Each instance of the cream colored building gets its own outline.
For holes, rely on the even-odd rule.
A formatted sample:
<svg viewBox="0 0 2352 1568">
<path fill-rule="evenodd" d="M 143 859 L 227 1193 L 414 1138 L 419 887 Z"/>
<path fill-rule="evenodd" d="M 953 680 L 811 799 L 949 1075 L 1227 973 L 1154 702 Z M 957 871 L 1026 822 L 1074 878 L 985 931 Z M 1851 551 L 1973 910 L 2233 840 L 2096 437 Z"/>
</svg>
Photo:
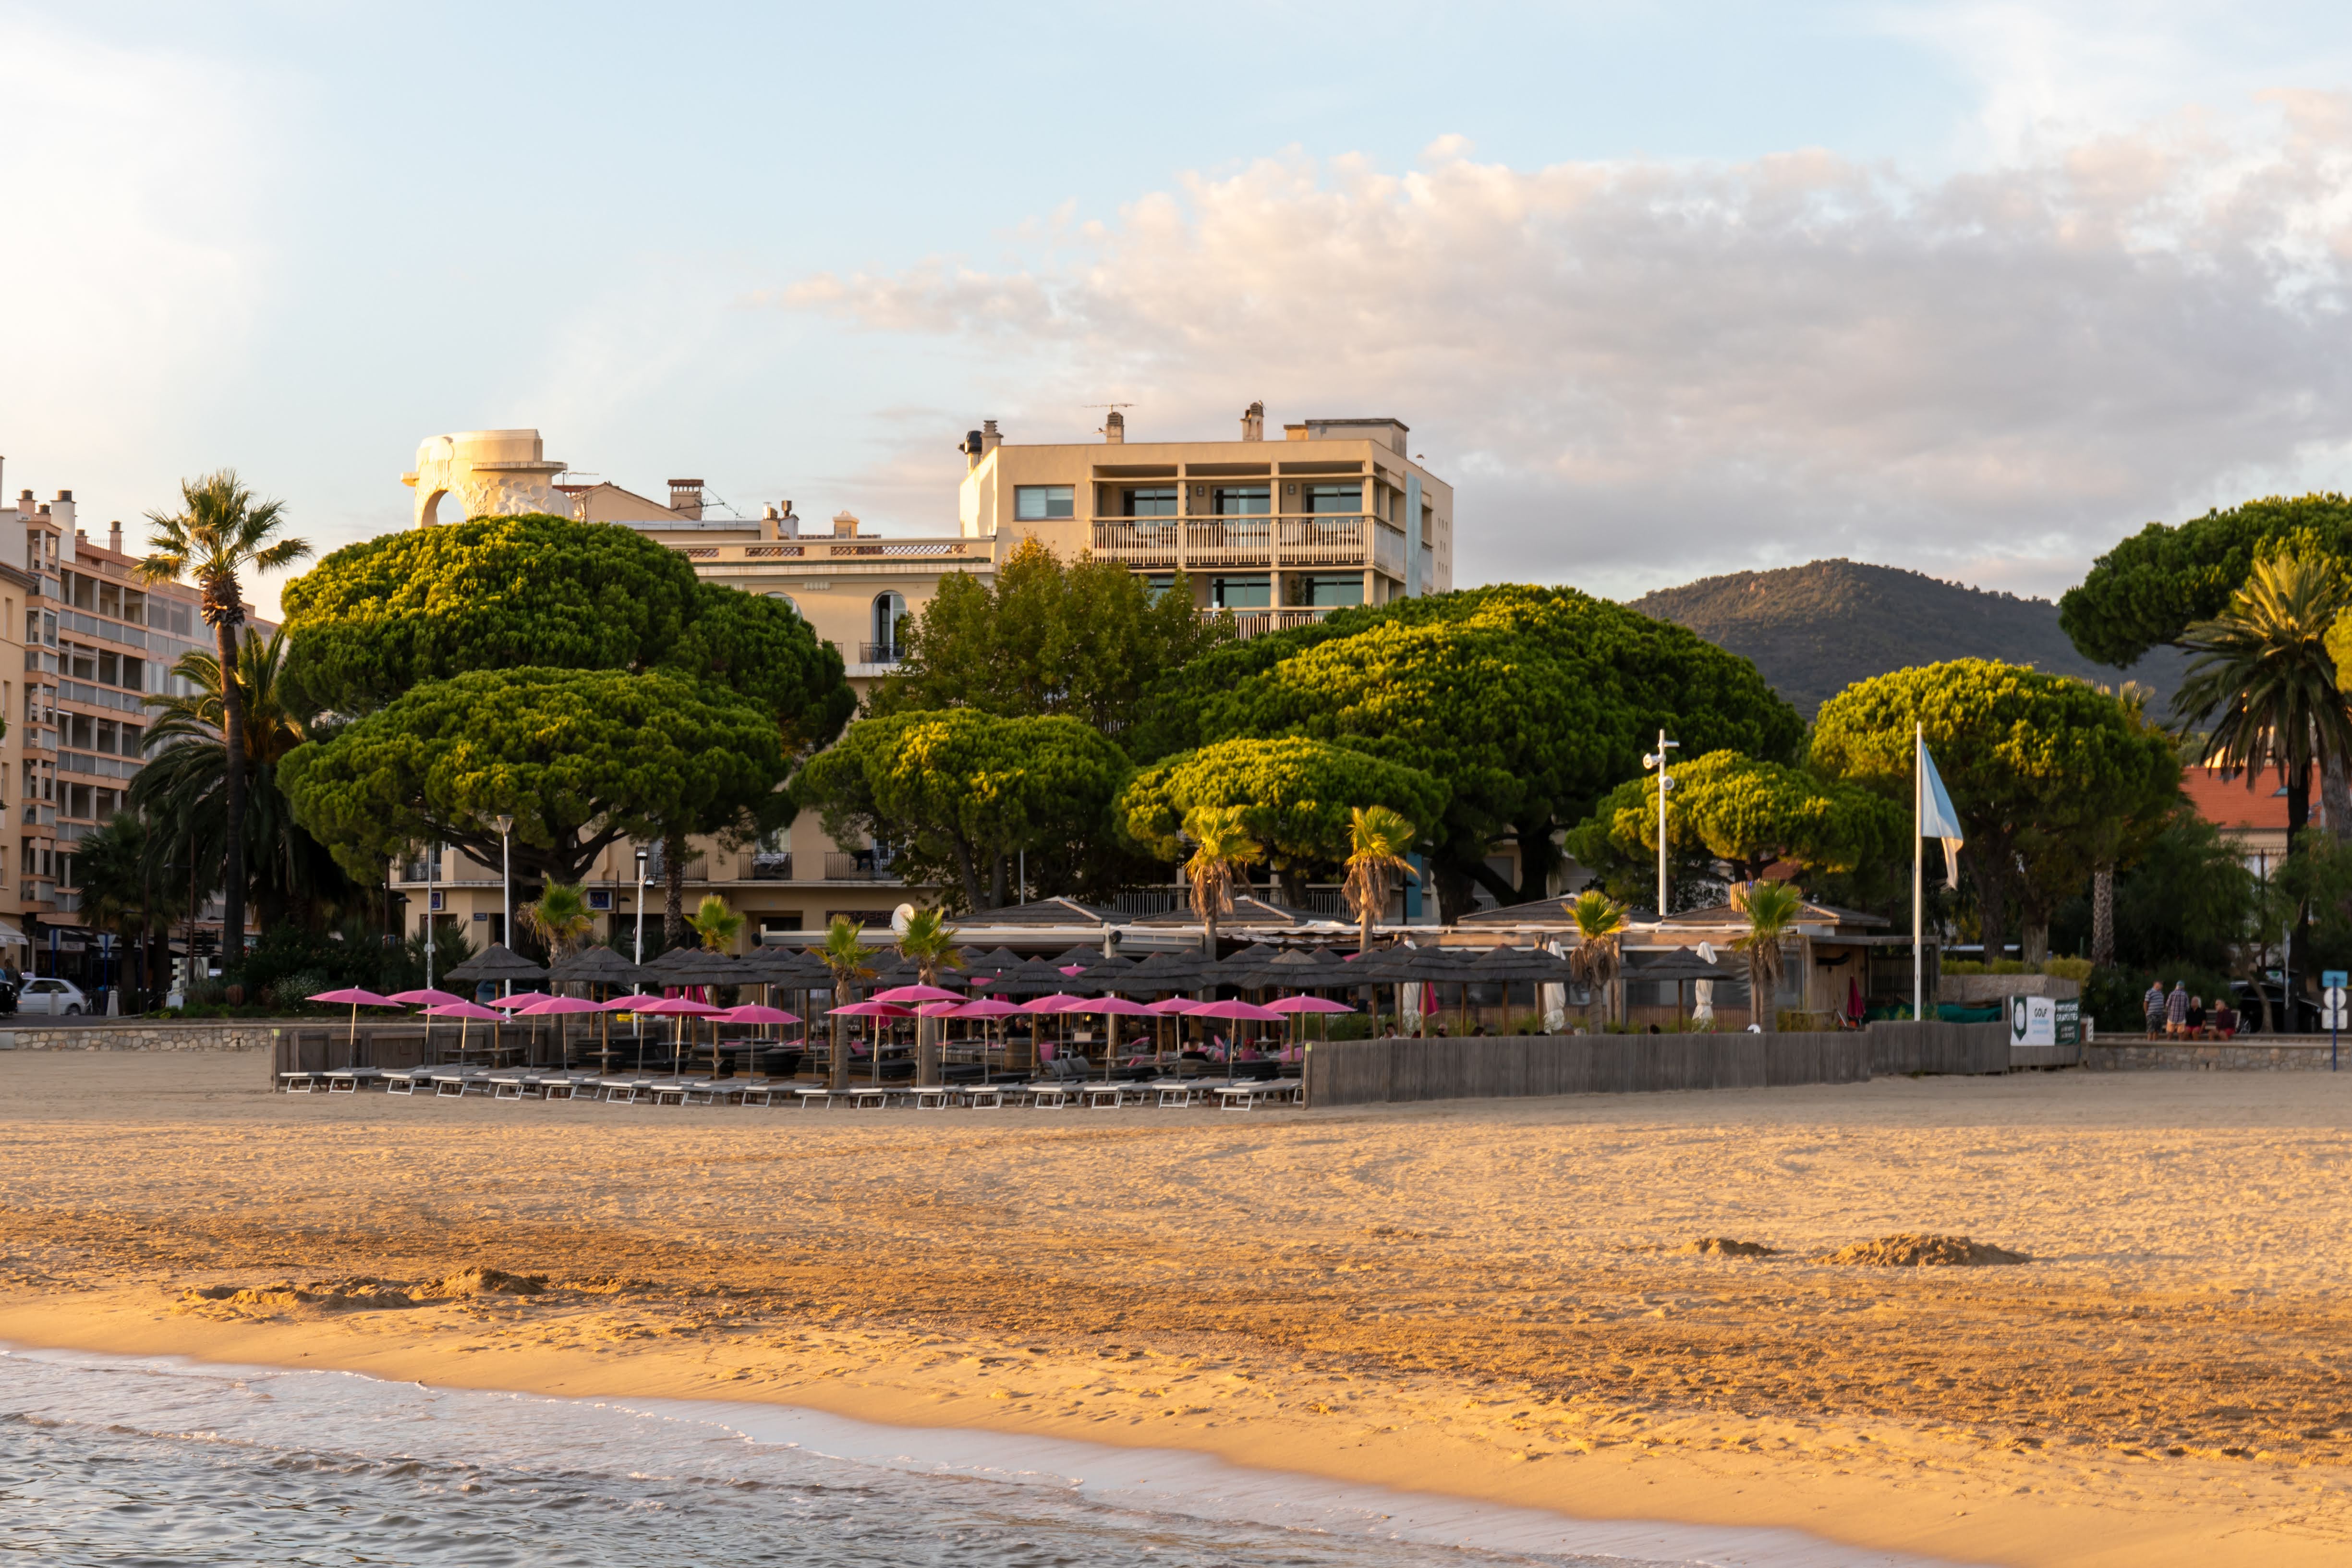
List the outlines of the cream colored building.
<svg viewBox="0 0 2352 1568">
<path fill-rule="evenodd" d="M 847 511 L 805 529 L 788 500 L 745 517 L 695 479 L 671 479 L 661 500 L 607 482 L 569 482 L 534 429 L 467 432 L 428 438 L 402 482 L 413 488 L 417 526 L 465 517 L 548 512 L 632 527 L 686 556 L 702 578 L 788 601 L 821 638 L 835 644 L 860 696 L 897 664 L 902 618 L 919 612 L 950 573 L 990 579 L 1013 548 L 1033 536 L 1067 560 L 1089 551 L 1160 582 L 1186 571 L 1202 614 L 1233 613 L 1243 636 L 1319 617 L 1334 608 L 1448 589 L 1453 582 L 1453 491 L 1409 453 L 1409 428 L 1393 418 L 1312 419 L 1285 427 L 1283 441 L 1265 441 L 1263 412 L 1253 405 L 1237 440 L 1134 444 L 1114 409 L 1099 443 L 1025 446 L 1004 443 L 993 419 L 967 437 L 956 528 L 940 533 L 877 535 Z M 837 912 L 880 923 L 900 901 L 925 902 L 936 893 L 892 879 L 886 850 L 833 843 L 812 811 L 765 844 L 740 848 L 698 842 L 688 863 L 688 908 L 713 890 L 747 916 L 746 945 L 761 931 L 818 931 Z M 504 914 L 499 871 L 448 851 L 434 868 L 430 900 L 484 940 L 503 940 Z M 589 877 L 589 900 L 612 931 L 632 931 L 638 910 L 635 847 L 614 847 Z M 412 930 L 427 920 L 426 864 L 421 858 L 394 868 L 394 889 L 409 897 Z M 647 921 L 658 925 L 663 896 L 657 858 L 648 862 Z"/>
</svg>

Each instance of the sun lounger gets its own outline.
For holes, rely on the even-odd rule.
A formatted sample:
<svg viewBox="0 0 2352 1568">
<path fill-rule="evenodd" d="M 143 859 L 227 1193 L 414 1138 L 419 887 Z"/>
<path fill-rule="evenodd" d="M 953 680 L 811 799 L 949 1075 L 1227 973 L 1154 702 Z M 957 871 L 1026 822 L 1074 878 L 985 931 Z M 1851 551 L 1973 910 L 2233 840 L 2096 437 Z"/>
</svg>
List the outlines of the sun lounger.
<svg viewBox="0 0 2352 1568">
<path fill-rule="evenodd" d="M 607 1103 L 634 1103 L 640 1099 L 647 1097 L 659 1080 L 646 1075 L 630 1074 L 601 1078 L 597 1082 L 603 1092 L 602 1097 Z"/>
<path fill-rule="evenodd" d="M 742 1093 L 742 1085 L 731 1079 L 700 1079 L 687 1083 L 684 1087 L 685 1097 L 680 1102 L 687 1104 L 713 1104 L 731 1102 L 731 1098 Z"/>
<path fill-rule="evenodd" d="M 1157 1096 L 1157 1103 L 1161 1108 L 1192 1106 L 1198 1100 L 1198 1091 L 1195 1085 L 1181 1079 L 1159 1079 L 1142 1087 Z"/>
<path fill-rule="evenodd" d="M 491 1089 L 487 1072 L 481 1069 L 444 1067 L 433 1069 L 429 1076 L 436 1097 L 462 1098 L 467 1093 L 478 1090 L 487 1092 Z"/>
<path fill-rule="evenodd" d="M 403 1095 L 413 1095 L 417 1089 L 429 1084 L 434 1068 L 421 1066 L 413 1068 L 393 1069 L 384 1074 L 386 1092 Z"/>
<path fill-rule="evenodd" d="M 950 1105 L 955 1091 L 948 1086 L 940 1085 L 917 1088 L 911 1091 L 911 1099 L 916 1109 L 945 1109 Z"/>
<path fill-rule="evenodd" d="M 1065 1085 L 1055 1083 L 1034 1083 L 1027 1086 L 1026 1094 L 1029 1104 L 1039 1109 L 1057 1109 L 1068 1107 L 1072 1100 L 1072 1090 Z"/>
<path fill-rule="evenodd" d="M 899 1097 L 908 1092 L 904 1089 L 891 1086 L 866 1085 L 854 1088 L 849 1091 L 853 1109 L 886 1109 L 894 1098 Z"/>
<path fill-rule="evenodd" d="M 741 1085 L 739 1089 L 739 1103 L 746 1106 L 756 1105 L 766 1107 L 773 1105 L 774 1084 L 764 1081 L 756 1081 Z"/>
<path fill-rule="evenodd" d="M 793 1090 L 802 1109 L 822 1106 L 830 1106 L 836 1097 L 833 1090 L 826 1087 L 802 1087 Z"/>
<path fill-rule="evenodd" d="M 543 1083 L 538 1074 L 502 1070 L 489 1074 L 493 1100 L 520 1100 L 527 1098 L 541 1098 L 544 1092 Z"/>
<path fill-rule="evenodd" d="M 971 1109 L 1002 1109 L 1005 1103 L 1005 1092 L 1009 1087 L 1017 1089 L 1019 1086 L 997 1084 L 975 1083 L 958 1087 L 954 1091 L 964 1106 Z"/>
<path fill-rule="evenodd" d="M 309 1072 L 289 1071 L 278 1074 L 282 1090 L 288 1094 L 319 1092 L 325 1087 L 319 1081 L 321 1075 Z"/>
<path fill-rule="evenodd" d="M 551 1100 L 575 1100 L 583 1089 L 589 1089 L 592 1099 L 599 1080 L 593 1073 L 561 1072 L 543 1076 L 542 1086 L 545 1098 Z"/>
<path fill-rule="evenodd" d="M 1263 1104 L 1288 1102 L 1296 1100 L 1298 1080 L 1279 1079 L 1218 1086 L 1215 1091 L 1221 1108 L 1253 1110 Z"/>
<path fill-rule="evenodd" d="M 1117 1109 L 1123 1103 L 1127 1097 L 1125 1085 L 1097 1081 L 1087 1083 L 1077 1091 L 1082 1106 L 1090 1109 Z"/>
<path fill-rule="evenodd" d="M 332 1069 L 317 1076 L 323 1079 L 326 1091 L 330 1093 L 355 1093 L 364 1085 L 380 1080 L 385 1076 L 381 1070 L 372 1068 L 352 1068 L 340 1069 Z"/>
</svg>

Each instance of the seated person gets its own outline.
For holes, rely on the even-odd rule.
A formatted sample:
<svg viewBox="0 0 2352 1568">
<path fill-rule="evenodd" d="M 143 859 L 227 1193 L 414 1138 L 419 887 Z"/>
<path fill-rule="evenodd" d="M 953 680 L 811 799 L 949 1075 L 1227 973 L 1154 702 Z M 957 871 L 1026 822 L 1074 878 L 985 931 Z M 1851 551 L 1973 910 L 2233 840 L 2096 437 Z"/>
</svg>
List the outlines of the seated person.
<svg viewBox="0 0 2352 1568">
<path fill-rule="evenodd" d="M 2209 1016 L 2209 1023 L 2213 1037 L 2223 1039 L 2232 1038 L 2239 1026 L 2239 1016 L 2229 1005 L 2226 999 L 2217 999 L 2217 1003 Z"/>
<path fill-rule="evenodd" d="M 2185 1016 L 2187 1031 L 2189 1037 L 2200 1038 L 2207 1037 L 2205 1033 L 2208 1016 L 2202 997 L 2191 996 Z"/>
</svg>

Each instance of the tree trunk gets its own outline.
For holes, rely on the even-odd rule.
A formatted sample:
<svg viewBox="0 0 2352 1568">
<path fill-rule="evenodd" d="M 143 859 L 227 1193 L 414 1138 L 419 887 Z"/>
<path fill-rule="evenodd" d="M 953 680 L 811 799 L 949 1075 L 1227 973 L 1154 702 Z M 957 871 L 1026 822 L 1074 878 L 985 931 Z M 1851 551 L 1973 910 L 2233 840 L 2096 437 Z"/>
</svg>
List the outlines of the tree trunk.
<svg viewBox="0 0 2352 1568">
<path fill-rule="evenodd" d="M 1760 942 L 1750 947 L 1748 957 L 1751 1021 L 1766 1035 L 1777 1032 L 1777 1000 L 1775 977 L 1770 974 Z"/>
<path fill-rule="evenodd" d="M 225 755 L 224 914 L 222 942 L 225 972 L 241 957 L 245 914 L 245 820 L 247 810 L 247 771 L 245 765 L 245 700 L 236 674 L 237 622 L 226 618 L 215 628 L 220 666 Z"/>
<path fill-rule="evenodd" d="M 2094 872 L 2092 890 L 2092 932 L 2090 959 L 2095 966 L 2108 967 L 2115 963 L 2114 893 L 2115 871 L 2112 867 L 2104 867 Z"/>
<path fill-rule="evenodd" d="M 1977 857 L 1970 869 L 1978 896 L 1979 930 L 1983 949 L 1983 957 L 1988 968 L 2005 954 L 2008 918 L 2004 879 L 1989 870 L 1989 865 L 1998 859 L 1998 853 L 1989 845 L 1985 853 Z"/>
<path fill-rule="evenodd" d="M 2325 761 L 2321 773 L 2322 816 L 2326 827 L 2337 843 L 2352 842 L 2352 780 L 2348 780 L 2345 757 L 2331 753 Z"/>
<path fill-rule="evenodd" d="M 1008 887 L 1008 857 L 998 855 L 992 858 L 990 893 L 987 909 L 1003 908 L 1006 904 Z"/>
<path fill-rule="evenodd" d="M 983 902 L 976 862 L 969 845 L 960 837 L 952 841 L 952 850 L 960 880 L 966 897 L 968 909 L 977 911 L 989 906 Z"/>
<path fill-rule="evenodd" d="M 671 833 L 664 840 L 665 908 L 663 931 L 666 949 L 687 945 L 688 931 L 683 907 L 686 838 L 682 833 Z"/>
<path fill-rule="evenodd" d="M 828 1089 L 835 1093 L 845 1092 L 847 1085 L 847 1065 L 843 1038 L 843 1019 L 837 1016 L 831 1016 L 830 1020 L 832 1039 L 828 1075 Z M 845 988 L 837 980 L 834 986 L 834 1006 L 837 1007 L 843 1003 Z"/>
<path fill-rule="evenodd" d="M 2030 969 L 2038 969 L 2048 955 L 2049 942 L 2047 917 L 2035 912 L 2028 912 L 2021 928 L 2021 959 Z"/>
<path fill-rule="evenodd" d="M 2299 899 L 2289 940 L 2283 978 L 2283 1029 L 2293 1033 L 2299 1022 L 2295 1002 L 2302 989 L 2307 988 L 2308 978 L 2302 970 L 2308 952 L 2309 931 L 2308 902 Z M 2309 821 L 2310 769 L 2290 766 L 2288 783 L 2288 818 L 2285 847 L 2288 858 L 2294 856 Z"/>
</svg>

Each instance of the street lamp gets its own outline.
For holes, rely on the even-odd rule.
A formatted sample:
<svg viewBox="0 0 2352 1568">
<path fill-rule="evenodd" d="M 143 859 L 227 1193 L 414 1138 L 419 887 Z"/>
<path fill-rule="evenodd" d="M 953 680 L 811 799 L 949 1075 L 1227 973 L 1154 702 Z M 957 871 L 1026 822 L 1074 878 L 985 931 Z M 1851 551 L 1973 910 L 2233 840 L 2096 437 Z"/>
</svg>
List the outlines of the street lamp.
<svg viewBox="0 0 2352 1568">
<path fill-rule="evenodd" d="M 501 837 L 502 882 L 502 942 L 511 952 L 513 943 L 510 858 L 509 837 L 514 820 L 509 814 L 501 813 L 491 820 Z M 511 994 L 511 980 L 505 983 L 505 994 Z"/>
<path fill-rule="evenodd" d="M 635 851 L 637 876 L 635 909 L 635 963 L 643 964 L 643 920 L 648 865 L 648 853 L 643 847 Z"/>
<path fill-rule="evenodd" d="M 436 839 L 429 839 L 426 846 L 427 888 L 425 935 L 425 977 L 427 991 L 434 987 L 436 945 L 435 933 L 437 897 L 436 889 L 440 847 Z"/>
<path fill-rule="evenodd" d="M 1679 748 L 1679 743 L 1667 739 L 1665 731 L 1661 729 L 1658 735 L 1657 751 L 1643 757 L 1644 770 L 1654 768 L 1658 772 L 1657 889 L 1657 916 L 1662 921 L 1668 913 L 1669 900 L 1666 796 L 1675 782 L 1667 772 L 1668 751 Z"/>
</svg>

